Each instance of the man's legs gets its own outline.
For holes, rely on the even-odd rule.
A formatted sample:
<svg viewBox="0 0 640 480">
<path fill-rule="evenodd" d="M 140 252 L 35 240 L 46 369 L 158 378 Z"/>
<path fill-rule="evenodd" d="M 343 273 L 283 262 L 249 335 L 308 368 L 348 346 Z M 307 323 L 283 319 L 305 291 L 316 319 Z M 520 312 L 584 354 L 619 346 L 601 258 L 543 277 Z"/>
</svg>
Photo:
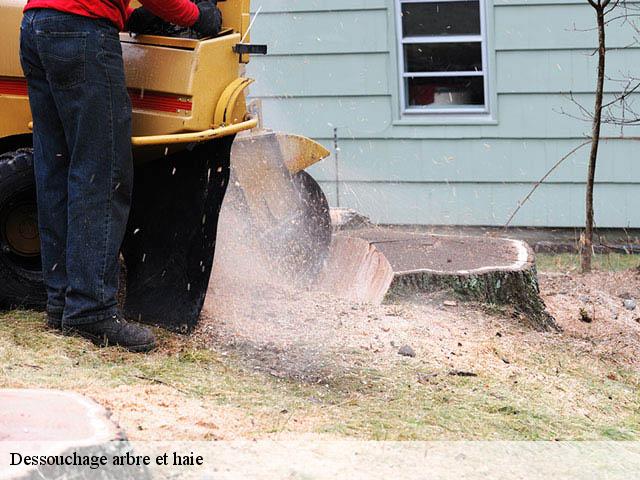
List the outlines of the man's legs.
<svg viewBox="0 0 640 480">
<path fill-rule="evenodd" d="M 125 83 L 123 62 L 117 29 L 103 24 L 98 33 L 87 36 L 85 46 L 85 82 L 54 92 L 65 127 L 71 158 L 68 182 L 67 274 L 68 284 L 64 317 L 64 325 L 71 326 L 92 323 L 113 316 L 117 311 L 118 258 L 128 219 L 133 181 L 133 164 L 131 152 L 131 107 Z"/>
<path fill-rule="evenodd" d="M 48 295 L 47 310 L 49 315 L 61 321 L 65 304 L 66 289 L 68 285 L 66 271 L 67 207 L 67 183 L 69 164 L 69 155 L 62 125 L 46 75 L 40 62 L 32 23 L 35 12 L 28 12 L 23 22 L 21 40 L 21 58 L 25 75 L 28 80 L 30 101 L 34 125 L 34 159 L 38 204 L 42 206 L 38 211 L 39 226 L 43 275 Z"/>
<path fill-rule="evenodd" d="M 118 285 L 119 253 L 128 218 L 133 181 L 133 166 L 130 141 L 131 133 L 131 107 L 125 83 L 123 60 L 117 29 L 106 21 L 96 20 L 49 10 L 37 10 L 30 20 L 36 53 L 46 77 L 64 135 L 68 152 L 66 250 L 66 292 L 63 320 L 63 327 L 80 333 L 102 343 L 116 343 L 129 347 L 144 349 L 153 345 L 153 336 L 146 329 L 126 324 L 118 314 L 116 297 Z M 36 131 L 41 127 L 34 121 Z M 44 204 L 40 208 L 48 209 L 49 205 Z"/>
</svg>

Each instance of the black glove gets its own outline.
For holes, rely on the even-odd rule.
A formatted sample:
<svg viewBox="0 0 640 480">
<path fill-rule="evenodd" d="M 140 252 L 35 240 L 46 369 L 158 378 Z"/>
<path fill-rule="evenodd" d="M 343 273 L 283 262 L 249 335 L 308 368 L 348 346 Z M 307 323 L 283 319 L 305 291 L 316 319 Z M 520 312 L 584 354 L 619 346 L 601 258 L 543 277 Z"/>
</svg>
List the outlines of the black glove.
<svg viewBox="0 0 640 480">
<path fill-rule="evenodd" d="M 196 3 L 199 13 L 199 17 L 192 28 L 201 35 L 207 37 L 212 37 L 218 35 L 222 27 L 222 15 L 216 4 L 216 0 L 203 0 Z"/>
<path fill-rule="evenodd" d="M 147 9 L 144 7 L 139 7 L 132 12 L 126 24 L 125 29 L 132 33 L 142 34 L 154 31 L 161 20 Z"/>
</svg>

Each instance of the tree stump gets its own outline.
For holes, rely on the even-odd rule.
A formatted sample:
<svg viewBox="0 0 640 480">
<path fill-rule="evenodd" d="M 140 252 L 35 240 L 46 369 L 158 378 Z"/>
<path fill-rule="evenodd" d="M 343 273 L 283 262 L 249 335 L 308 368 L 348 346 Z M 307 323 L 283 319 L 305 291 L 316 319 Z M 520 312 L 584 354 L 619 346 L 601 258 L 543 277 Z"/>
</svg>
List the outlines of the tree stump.
<svg viewBox="0 0 640 480">
<path fill-rule="evenodd" d="M 556 322 L 547 311 L 539 291 L 534 253 L 525 242 L 511 239 L 404 233 L 385 229 L 364 229 L 335 235 L 328 264 L 319 281 L 320 288 L 358 302 L 380 303 L 391 298 L 406 297 L 419 292 L 431 292 L 445 288 L 453 290 L 461 298 L 492 304 L 511 306 L 518 313 L 524 316 L 535 329 L 543 331 L 558 330 Z"/>
<path fill-rule="evenodd" d="M 151 476 L 145 465 L 120 467 L 110 463 L 110 459 L 132 452 L 132 447 L 119 427 L 111 420 L 109 412 L 95 402 L 79 394 L 72 392 L 38 389 L 0 389 L 0 479 L 31 480 L 70 478 L 77 479 L 116 478 L 126 480 L 149 480 Z M 22 462 L 17 459 L 15 464 L 11 465 L 12 451 L 24 456 L 43 456 L 48 460 L 44 463 Z M 109 460 L 94 470 L 90 464 L 91 458 L 104 456 Z"/>
</svg>

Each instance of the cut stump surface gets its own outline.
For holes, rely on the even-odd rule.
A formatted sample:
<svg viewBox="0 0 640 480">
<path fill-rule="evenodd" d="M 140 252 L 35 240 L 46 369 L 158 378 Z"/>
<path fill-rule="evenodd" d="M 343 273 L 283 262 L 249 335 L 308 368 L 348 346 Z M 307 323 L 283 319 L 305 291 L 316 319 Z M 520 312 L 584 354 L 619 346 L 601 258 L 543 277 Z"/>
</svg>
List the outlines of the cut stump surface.
<svg viewBox="0 0 640 480">
<path fill-rule="evenodd" d="M 335 234 L 328 264 L 319 282 L 322 289 L 358 302 L 380 303 L 390 297 L 407 296 L 417 292 L 427 292 L 448 288 L 452 289 L 461 297 L 488 303 L 511 306 L 529 320 L 535 328 L 542 330 L 557 329 L 555 321 L 547 312 L 539 293 L 534 253 L 525 242 L 510 239 L 479 237 L 469 237 L 427 234 L 416 234 L 380 229 L 365 229 Z"/>
<path fill-rule="evenodd" d="M 77 393 L 50 390 L 0 389 L 0 460 L 0 478 L 66 478 L 73 469 L 57 466 L 31 466 L 24 464 L 9 466 L 10 452 L 18 452 L 23 454 L 52 456 L 77 454 L 116 453 L 126 446 L 126 442 L 112 441 L 125 439 L 119 428 L 110 420 L 108 412 L 98 404 Z M 146 478 L 144 474 L 136 478 Z M 73 478 L 86 478 L 80 475 Z"/>
<path fill-rule="evenodd" d="M 93 445 L 119 438 L 120 434 L 117 427 L 109 420 L 109 414 L 104 408 L 85 397 L 76 393 L 51 390 L 7 389 L 0 391 L 0 424 L 2 428 L 0 434 L 0 441 L 31 442 L 73 442 L 76 446 Z"/>
</svg>

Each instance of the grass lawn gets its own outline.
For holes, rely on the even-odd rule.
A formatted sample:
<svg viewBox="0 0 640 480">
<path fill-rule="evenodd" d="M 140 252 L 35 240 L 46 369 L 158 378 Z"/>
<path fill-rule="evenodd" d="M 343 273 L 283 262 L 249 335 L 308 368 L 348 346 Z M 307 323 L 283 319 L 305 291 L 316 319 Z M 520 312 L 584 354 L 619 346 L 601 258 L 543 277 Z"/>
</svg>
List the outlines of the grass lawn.
<svg viewBox="0 0 640 480">
<path fill-rule="evenodd" d="M 402 357 L 369 365 L 368 353 L 344 352 L 357 368 L 324 382 L 307 383 L 255 371 L 245 357 L 197 344 L 193 339 L 159 331 L 162 348 L 148 355 L 130 354 L 117 349 L 97 349 L 81 339 L 61 336 L 45 329 L 42 313 L 14 311 L 0 316 L 0 387 L 72 389 L 89 395 L 110 408 L 131 438 L 136 439 L 290 438 L 305 434 L 317 437 L 400 440 L 461 439 L 640 439 L 640 372 L 589 356 L 584 344 L 552 334 L 544 335 L 509 327 L 509 319 L 489 319 L 503 332 L 498 338 L 493 330 L 482 340 L 478 351 L 493 349 L 488 355 L 479 355 L 473 376 L 452 375 L 449 366 L 434 358 L 412 359 Z"/>
<path fill-rule="evenodd" d="M 540 253 L 536 255 L 536 261 L 539 271 L 560 271 L 565 272 L 570 271 L 574 272 L 580 270 L 580 258 L 578 254 L 569 253 L 557 254 L 552 254 Z M 593 258 L 593 267 L 595 270 L 608 271 L 618 271 L 640 267 L 640 255 L 625 254 L 619 253 L 609 253 L 607 254 L 596 254 Z"/>
</svg>

